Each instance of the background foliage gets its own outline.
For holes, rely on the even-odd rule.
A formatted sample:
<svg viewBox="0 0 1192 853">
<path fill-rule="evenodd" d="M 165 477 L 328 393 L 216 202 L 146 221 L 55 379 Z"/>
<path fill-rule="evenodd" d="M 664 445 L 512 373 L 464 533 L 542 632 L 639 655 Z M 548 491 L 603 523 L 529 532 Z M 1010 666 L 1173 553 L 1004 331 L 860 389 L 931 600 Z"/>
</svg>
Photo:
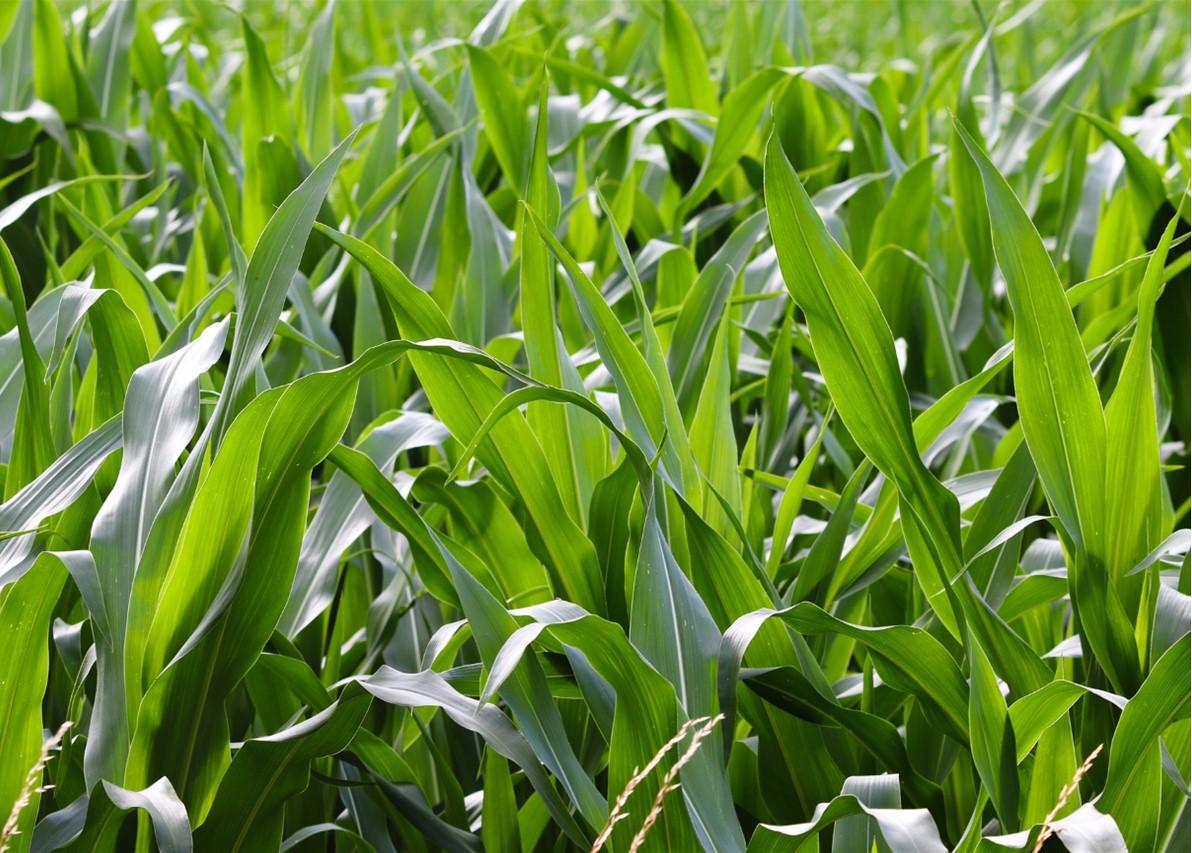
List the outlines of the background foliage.
<svg viewBox="0 0 1192 853">
<path fill-rule="evenodd" d="M 354 2 L 307 4 L 17 0 L 0 5 L 0 638 L 0 846 L 13 850 L 818 850 L 1187 850 L 1189 763 L 1189 22 L 1186 4 L 878 2 Z"/>
</svg>

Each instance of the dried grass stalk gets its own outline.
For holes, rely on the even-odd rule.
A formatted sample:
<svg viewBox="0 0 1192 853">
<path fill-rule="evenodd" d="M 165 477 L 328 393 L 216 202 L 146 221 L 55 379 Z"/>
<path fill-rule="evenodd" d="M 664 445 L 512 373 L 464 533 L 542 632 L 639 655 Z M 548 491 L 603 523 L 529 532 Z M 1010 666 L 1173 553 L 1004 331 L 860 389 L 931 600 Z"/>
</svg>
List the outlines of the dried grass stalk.
<svg viewBox="0 0 1192 853">
<path fill-rule="evenodd" d="M 616 823 L 629 816 L 624 808 L 631 794 L 649 775 L 672 749 L 681 742 L 692 729 L 708 722 L 709 717 L 697 717 L 689 720 L 682 725 L 673 737 L 664 744 L 651 758 L 643 768 L 636 769 L 616 799 L 606 824 L 597 837 L 590 849 L 590 853 L 598 853 L 611 836 Z"/>
<path fill-rule="evenodd" d="M 5 853 L 9 848 L 11 840 L 19 833 L 18 827 L 21 815 L 30 804 L 35 795 L 46 792 L 54 786 L 50 785 L 39 785 L 42 773 L 52 754 L 73 722 L 68 720 L 63 723 L 54 734 L 44 742 L 38 757 L 26 776 L 19 795 L 16 800 L 0 833 L 0 853 Z"/>
<path fill-rule="evenodd" d="M 636 853 L 644 843 L 648 833 L 661 814 L 666 795 L 681 786 L 676 780 L 683 766 L 692 759 L 703 741 L 723 718 L 723 714 L 719 714 L 705 722 L 693 733 L 690 744 L 675 763 L 668 771 L 648 813 L 640 829 L 631 842 L 630 853 Z"/>
<path fill-rule="evenodd" d="M 1081 779 L 1088 773 L 1094 761 L 1103 749 L 1103 744 L 1097 746 L 1089 755 L 1077 770 L 1071 781 L 1066 784 L 1061 790 L 1058 801 L 1045 818 L 1042 825 L 1042 830 L 1033 848 L 1031 853 L 1039 853 L 1048 839 L 1055 833 L 1052 824 L 1071 796 L 1077 791 Z"/>
</svg>

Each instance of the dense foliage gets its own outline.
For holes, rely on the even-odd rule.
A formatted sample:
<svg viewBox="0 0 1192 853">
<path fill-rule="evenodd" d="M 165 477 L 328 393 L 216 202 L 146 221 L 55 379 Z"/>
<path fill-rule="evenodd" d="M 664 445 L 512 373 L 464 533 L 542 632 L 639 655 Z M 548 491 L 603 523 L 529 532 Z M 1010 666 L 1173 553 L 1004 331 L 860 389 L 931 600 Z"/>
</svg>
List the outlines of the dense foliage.
<svg viewBox="0 0 1192 853">
<path fill-rule="evenodd" d="M 0 5 L 0 789 L 0 849 L 118 851 L 626 851 L 1188 850 L 1189 764 L 1189 22 L 1186 4 L 767 0 L 599 2 L 245 4 L 243 12 L 202 0 L 10 0 Z"/>
</svg>

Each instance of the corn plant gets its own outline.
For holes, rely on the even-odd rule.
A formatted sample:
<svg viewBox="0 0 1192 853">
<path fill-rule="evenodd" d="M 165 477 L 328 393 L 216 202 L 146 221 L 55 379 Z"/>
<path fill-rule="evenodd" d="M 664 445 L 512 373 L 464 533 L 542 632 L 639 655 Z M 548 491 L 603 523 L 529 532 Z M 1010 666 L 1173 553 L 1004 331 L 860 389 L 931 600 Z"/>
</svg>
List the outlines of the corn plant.
<svg viewBox="0 0 1192 853">
<path fill-rule="evenodd" d="M 1184 3 L 729 0 L 263 3 L 7 0 L 0 13 L 0 849 L 13 851 L 884 851 L 1182 851 L 1189 837 L 1189 204 L 1189 15 Z"/>
</svg>

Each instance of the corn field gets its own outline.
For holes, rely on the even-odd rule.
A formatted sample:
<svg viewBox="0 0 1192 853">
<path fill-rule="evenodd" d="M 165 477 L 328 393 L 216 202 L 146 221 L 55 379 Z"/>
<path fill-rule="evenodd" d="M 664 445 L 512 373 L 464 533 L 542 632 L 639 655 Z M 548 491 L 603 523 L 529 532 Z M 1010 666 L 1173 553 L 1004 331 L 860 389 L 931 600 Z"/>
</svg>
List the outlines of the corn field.
<svg viewBox="0 0 1192 853">
<path fill-rule="evenodd" d="M 1104 0 L 456 0 L 232 0 L 0 0 L 0 851 L 317 852 L 321 851 L 849 853 L 1188 851 L 1190 758 L 1189 302 L 1192 61 L 1187 3 Z"/>
</svg>

